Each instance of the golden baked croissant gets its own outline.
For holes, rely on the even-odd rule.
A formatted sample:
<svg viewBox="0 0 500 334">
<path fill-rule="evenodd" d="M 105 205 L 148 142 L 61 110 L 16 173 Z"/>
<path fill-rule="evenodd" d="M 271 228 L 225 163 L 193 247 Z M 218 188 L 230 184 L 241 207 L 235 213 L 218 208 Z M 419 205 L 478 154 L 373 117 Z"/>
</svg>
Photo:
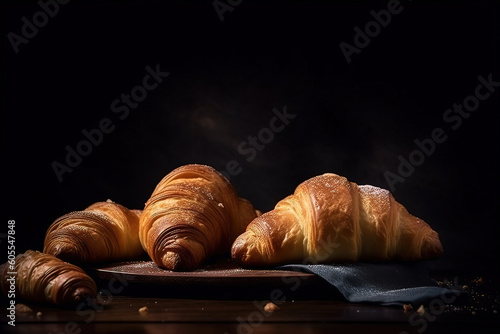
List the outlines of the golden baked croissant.
<svg viewBox="0 0 500 334">
<path fill-rule="evenodd" d="M 413 260 L 434 258 L 440 256 L 443 251 L 438 235 L 431 227 L 422 220 L 408 213 L 405 207 L 396 201 L 389 191 L 369 185 L 359 186 L 336 174 L 327 173 L 307 180 L 299 185 L 293 194 L 278 202 L 274 209 L 253 220 L 248 226 L 245 232 L 236 239 L 232 247 L 232 257 L 243 266 L 264 266 L 306 261 L 314 263 L 325 263 L 355 261 Z"/>
<path fill-rule="evenodd" d="M 66 261 L 80 263 L 84 262 L 88 263 L 117 260 L 131 260 L 140 258 L 143 252 L 138 235 L 140 210 L 130 210 L 123 206 L 109 200 L 105 202 L 97 202 L 82 211 L 76 211 L 62 216 L 54 221 L 47 230 L 44 242 L 44 252 L 50 254 Z"/>
<path fill-rule="evenodd" d="M 255 210 L 250 202 L 238 197 L 233 187 L 227 179 L 210 166 L 192 164 L 179 167 L 168 174 L 161 180 L 147 202 L 140 219 L 139 235 L 143 247 L 158 266 L 173 270 L 187 270 L 194 269 L 207 258 L 218 254 L 229 253 L 231 245 L 235 238 L 245 230 L 246 226 L 256 215 Z"/>
<path fill-rule="evenodd" d="M 16 298 L 24 299 L 37 302 L 46 302 L 60 305 L 76 303 L 89 297 L 94 299 L 97 294 L 97 288 L 95 283 L 92 278 L 85 273 L 82 269 L 72 264 L 63 261 L 51 255 L 31 250 L 29 250 L 24 253 L 19 255 L 14 259 L 15 263 L 6 263 L 0 266 L 1 284 L 1 289 L 6 296 L 14 292 Z"/>
</svg>

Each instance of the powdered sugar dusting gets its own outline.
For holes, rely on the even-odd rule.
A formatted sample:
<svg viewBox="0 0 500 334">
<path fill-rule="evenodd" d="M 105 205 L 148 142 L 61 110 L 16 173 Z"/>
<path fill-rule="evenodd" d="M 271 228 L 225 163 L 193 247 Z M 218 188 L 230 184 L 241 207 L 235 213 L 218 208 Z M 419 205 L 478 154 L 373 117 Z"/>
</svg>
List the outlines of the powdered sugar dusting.
<svg viewBox="0 0 500 334">
<path fill-rule="evenodd" d="M 389 195 L 389 191 L 385 189 L 377 187 L 370 185 L 363 185 L 358 187 L 366 194 L 372 197 L 381 197 L 379 198 L 388 197 Z"/>
</svg>

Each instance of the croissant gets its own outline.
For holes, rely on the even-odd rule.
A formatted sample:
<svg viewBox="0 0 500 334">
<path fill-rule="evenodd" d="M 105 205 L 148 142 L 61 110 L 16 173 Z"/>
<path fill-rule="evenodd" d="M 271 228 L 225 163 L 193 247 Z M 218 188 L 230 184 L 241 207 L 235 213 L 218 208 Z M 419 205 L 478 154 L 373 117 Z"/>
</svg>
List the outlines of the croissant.
<svg viewBox="0 0 500 334">
<path fill-rule="evenodd" d="M 164 177 L 156 187 L 146 204 L 140 219 L 139 236 L 143 247 L 157 265 L 170 270 L 189 270 L 194 269 L 206 259 L 214 255 L 229 254 L 231 245 L 235 238 L 245 230 L 246 226 L 256 215 L 256 211 L 250 202 L 237 196 L 236 192 L 228 180 L 213 168 L 205 165 L 190 164 L 177 168 Z"/>
<path fill-rule="evenodd" d="M 233 259 L 245 266 L 266 266 L 307 261 L 314 263 L 431 259 L 440 256 L 443 251 L 438 234 L 424 221 L 410 214 L 403 205 L 397 202 L 389 191 L 369 185 L 359 186 L 336 174 L 327 173 L 307 180 L 299 185 L 293 194 L 278 202 L 274 209 L 253 220 L 248 226 L 245 232 L 234 241 L 231 252 Z"/>
<path fill-rule="evenodd" d="M 51 255 L 31 250 L 29 250 L 24 253 L 17 256 L 14 263 L 7 262 L 0 267 L 0 274 L 2 278 L 0 285 L 3 293 L 7 296 L 13 293 L 19 298 L 37 302 L 46 302 L 60 305 L 76 303 L 87 298 L 95 298 L 97 294 L 97 288 L 95 283 L 92 278 L 85 273 L 82 269 L 72 264 L 63 261 Z"/>
<path fill-rule="evenodd" d="M 91 263 L 116 260 L 131 260 L 140 258 L 143 252 L 138 235 L 140 210 L 130 210 L 121 205 L 108 200 L 107 202 L 97 202 L 82 211 L 77 211 L 61 216 L 52 223 L 46 232 L 43 251 L 66 261 L 74 263 Z"/>
</svg>

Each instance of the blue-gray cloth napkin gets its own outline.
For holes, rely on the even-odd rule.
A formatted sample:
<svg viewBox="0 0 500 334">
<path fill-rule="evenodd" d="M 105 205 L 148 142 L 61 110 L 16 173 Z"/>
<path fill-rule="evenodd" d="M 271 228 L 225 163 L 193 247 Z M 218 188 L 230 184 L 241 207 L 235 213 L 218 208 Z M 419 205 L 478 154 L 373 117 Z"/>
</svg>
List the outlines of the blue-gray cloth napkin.
<svg viewBox="0 0 500 334">
<path fill-rule="evenodd" d="M 375 303 L 385 305 L 395 305 L 412 304 L 413 306 L 426 305 L 433 301 L 438 304 L 442 303 L 446 304 L 466 296 L 468 292 L 440 287 L 437 282 L 431 279 L 427 265 L 421 261 L 413 263 L 362 263 L 326 265 L 320 264 L 307 265 L 303 264 L 291 264 L 278 267 L 275 269 L 299 271 L 312 273 L 322 278 L 337 289 L 348 301 L 358 303 Z"/>
</svg>

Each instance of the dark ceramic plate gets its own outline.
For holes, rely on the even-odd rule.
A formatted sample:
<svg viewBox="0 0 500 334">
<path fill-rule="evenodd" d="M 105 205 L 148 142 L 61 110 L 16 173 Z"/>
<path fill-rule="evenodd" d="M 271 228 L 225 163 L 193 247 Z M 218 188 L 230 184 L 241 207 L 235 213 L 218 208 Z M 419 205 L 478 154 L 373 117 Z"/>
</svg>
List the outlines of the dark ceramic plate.
<svg viewBox="0 0 500 334">
<path fill-rule="evenodd" d="M 219 259 L 213 262 L 208 263 L 193 271 L 172 271 L 160 268 L 153 261 L 138 261 L 114 263 L 100 266 L 95 268 L 97 276 L 102 279 L 109 280 L 115 277 L 128 282 L 139 283 L 148 283 L 166 285 L 189 285 L 194 284 L 198 285 L 231 286 L 242 286 L 266 284 L 275 286 L 288 284 L 289 285 L 300 281 L 301 284 L 309 284 L 317 281 L 317 277 L 313 274 L 291 271 L 286 271 L 266 269 L 244 269 L 230 259 Z"/>
</svg>

